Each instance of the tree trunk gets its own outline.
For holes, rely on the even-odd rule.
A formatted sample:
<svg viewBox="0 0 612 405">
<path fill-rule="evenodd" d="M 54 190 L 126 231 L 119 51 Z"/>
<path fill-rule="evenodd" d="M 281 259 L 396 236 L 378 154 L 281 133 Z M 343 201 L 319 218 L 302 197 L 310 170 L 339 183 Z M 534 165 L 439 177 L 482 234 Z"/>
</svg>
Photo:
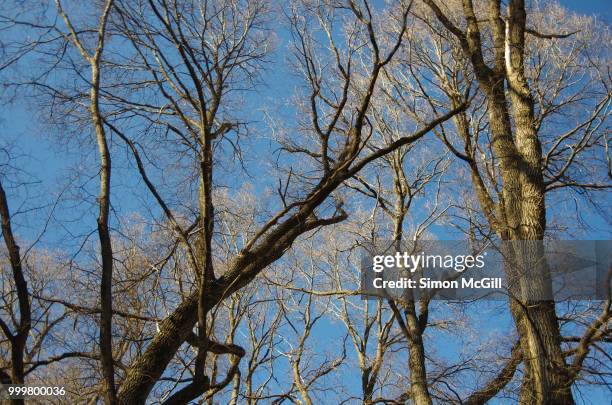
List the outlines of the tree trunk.
<svg viewBox="0 0 612 405">
<path fill-rule="evenodd" d="M 405 323 L 400 321 L 401 314 L 394 308 L 394 313 L 398 319 L 402 331 L 406 337 L 409 351 L 409 356 L 408 363 L 410 374 L 410 397 L 415 405 L 432 405 L 432 400 L 428 390 L 427 379 L 424 344 L 422 335 L 424 331 L 419 322 L 415 306 L 414 297 L 411 290 L 408 290 L 410 296 L 403 305 L 404 309 Z M 396 195 L 394 226 L 394 242 L 396 247 L 396 251 L 400 251 L 402 247 L 404 219 L 407 211 L 406 204 L 406 185 L 402 183 L 402 179 L 403 169 L 401 160 L 398 153 L 394 155 L 394 188 Z"/>
<path fill-rule="evenodd" d="M 31 310 L 28 287 L 23 271 L 19 245 L 15 241 L 11 223 L 11 216 L 5 192 L 0 181 L 0 214 L 2 234 L 7 250 L 8 254 L 18 299 L 19 314 L 16 333 L 11 333 L 6 324 L 2 321 L 2 329 L 10 343 L 11 361 L 11 374 L 10 383 L 15 384 L 24 384 L 24 356 L 27 340 L 31 327 Z M 11 404 L 20 405 L 24 403 L 24 399 L 12 399 Z"/>
</svg>

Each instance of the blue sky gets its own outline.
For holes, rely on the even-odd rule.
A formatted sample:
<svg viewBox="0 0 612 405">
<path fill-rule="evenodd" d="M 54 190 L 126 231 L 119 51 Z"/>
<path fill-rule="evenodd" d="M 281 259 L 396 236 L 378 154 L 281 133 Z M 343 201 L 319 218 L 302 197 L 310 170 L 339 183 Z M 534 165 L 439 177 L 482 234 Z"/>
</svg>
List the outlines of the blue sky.
<svg viewBox="0 0 612 405">
<path fill-rule="evenodd" d="M 70 143 L 58 146 L 56 141 L 62 134 L 48 134 L 46 129 L 38 120 L 38 112 L 30 110 L 26 103 L 17 100 L 12 104 L 6 106 L 0 113 L 0 133 L 13 140 L 19 151 L 29 156 L 31 162 L 24 158 L 22 168 L 31 175 L 33 180 L 40 181 L 44 188 L 53 190 L 56 186 L 64 183 L 70 167 L 79 163 L 78 157 L 81 151 L 74 148 L 74 144 Z M 289 39 L 287 34 L 280 32 L 278 36 L 278 47 L 267 70 L 263 76 L 263 81 L 271 87 L 255 92 L 245 98 L 249 104 L 263 99 L 266 104 L 279 106 L 279 112 L 289 115 L 293 114 L 291 99 L 295 85 L 287 71 L 282 65 L 286 62 L 287 56 L 285 52 Z M 606 21 L 610 21 L 612 16 L 612 1 L 600 0 L 561 0 L 561 4 L 576 12 L 588 14 L 598 14 Z M 588 214 L 584 221 L 593 224 L 592 239 L 607 238 L 610 234 L 610 225 L 596 215 Z M 129 190 L 137 186 L 134 179 L 121 175 L 114 178 L 115 184 L 120 183 Z M 139 203 L 125 199 L 121 202 L 123 210 L 138 210 Z M 21 191 L 14 197 L 25 196 Z M 262 119 L 259 114 L 254 120 Z M 260 122 L 259 128 L 266 126 Z M 31 229 L 34 235 L 36 229 Z M 113 204 L 120 204 L 117 200 Z M 28 229 L 22 229 L 28 233 Z"/>
<path fill-rule="evenodd" d="M 612 8 L 610 0 L 560 0 L 561 4 L 577 12 L 585 14 L 597 14 L 602 16 L 609 23 L 612 16 Z"/>
<path fill-rule="evenodd" d="M 18 100 L 13 104 L 6 107 L 0 112 L 0 136 L 9 135 L 19 150 L 29 156 L 20 160 L 25 164 L 24 169 L 43 185 L 43 190 L 53 190 L 56 186 L 66 182 L 69 167 L 79 163 L 78 152 L 72 144 L 57 146 L 43 127 L 38 121 L 37 112 L 28 109 L 24 103 Z M 267 100 L 275 100 L 281 105 L 288 105 L 293 92 L 292 83 L 286 74 L 279 75 L 277 70 L 272 67 L 264 76 L 264 80 L 275 78 L 273 88 L 262 93 L 254 94 L 254 98 L 261 97 Z M 562 4 L 575 11 L 587 14 L 597 13 L 606 21 L 612 21 L 612 0 L 561 0 Z M 33 239 L 40 230 L 39 222 L 25 218 L 18 221 L 21 237 Z M 592 234 L 594 239 L 610 237 L 610 226 L 601 217 L 594 215 L 586 217 L 598 231 Z M 17 206 L 23 203 L 27 206 L 36 206 L 43 200 L 37 197 L 30 199 L 30 194 L 25 194 L 24 189 L 9 190 Z M 480 320 L 489 327 L 488 332 L 493 335 L 507 329 L 509 318 L 494 321 Z M 48 246 L 61 247 L 65 243 L 70 243 L 63 234 L 50 230 L 47 235 Z M 590 404 L 607 403 L 607 392 L 592 390 L 589 395 Z M 74 228 L 85 232 L 95 228 L 95 216 L 89 216 L 81 223 L 73 224 Z M 137 186 L 134 177 L 114 177 L 124 190 Z M 138 211 L 141 202 L 134 200 L 124 201 L 120 202 L 122 211 Z M 283 48 L 287 46 L 286 39 L 281 36 L 279 47 L 274 63 L 279 64 L 284 62 Z M 447 347 L 448 356 L 457 351 L 458 347 Z M 332 333 L 323 331 L 321 336 L 330 338 Z M 499 329 L 493 328 L 491 324 L 497 324 Z"/>
</svg>

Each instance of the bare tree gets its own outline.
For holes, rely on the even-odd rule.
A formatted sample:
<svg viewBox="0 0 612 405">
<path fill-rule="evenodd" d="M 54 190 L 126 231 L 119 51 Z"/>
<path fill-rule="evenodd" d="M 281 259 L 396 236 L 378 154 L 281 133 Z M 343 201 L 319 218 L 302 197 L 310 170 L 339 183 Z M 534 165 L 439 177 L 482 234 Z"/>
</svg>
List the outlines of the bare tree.
<svg viewBox="0 0 612 405">
<path fill-rule="evenodd" d="M 370 162 L 404 144 L 414 141 L 457 112 L 452 111 L 437 118 L 410 136 L 403 137 L 390 146 L 359 157 L 368 138 L 363 134 L 370 100 L 382 68 L 389 62 L 401 44 L 402 33 L 405 28 L 409 7 L 401 6 L 401 27 L 392 46 L 387 49 L 380 49 L 368 5 L 350 5 L 347 17 L 353 19 L 357 32 L 363 32 L 372 62 L 366 77 L 366 92 L 357 96 L 359 101 L 350 105 L 346 102 L 352 77 L 351 55 L 345 62 L 335 50 L 336 64 L 333 69 L 341 80 L 341 90 L 347 94 L 344 101 L 330 107 L 335 111 L 324 120 L 318 116 L 317 100 L 327 104 L 326 95 L 319 91 L 321 74 L 316 67 L 308 40 L 298 42 L 298 57 L 314 96 L 315 135 L 323 140 L 320 151 L 318 164 L 323 168 L 319 178 L 313 179 L 303 186 L 303 192 L 290 200 L 284 194 L 283 207 L 244 244 L 237 256 L 231 259 L 224 274 L 216 278 L 211 269 L 202 273 L 201 266 L 210 267 L 197 261 L 195 252 L 208 248 L 193 245 L 174 217 L 172 212 L 146 175 L 145 169 L 139 164 L 140 173 L 186 247 L 192 268 L 209 279 L 184 300 L 160 326 L 160 330 L 144 352 L 129 367 L 119 392 L 120 401 L 128 403 L 142 402 L 178 348 L 189 334 L 194 321 L 194 309 L 199 307 L 200 339 L 204 338 L 204 316 L 222 300 L 247 284 L 264 268 L 279 258 L 298 236 L 313 229 L 340 221 L 346 217 L 341 205 L 337 205 L 331 217 L 321 218 L 314 213 L 336 188 Z M 232 74 L 240 65 L 249 66 L 253 58 L 240 52 L 249 52 L 252 48 L 231 47 L 224 56 L 213 57 L 200 43 L 192 43 L 178 29 L 189 26 L 190 21 L 183 22 L 187 13 L 179 13 L 175 6 L 148 4 L 162 30 L 178 52 L 181 69 L 186 67 L 190 83 L 186 86 L 182 75 L 178 75 L 179 65 L 172 65 L 173 59 L 165 58 L 151 33 L 158 31 L 147 27 L 138 16 L 129 17 L 136 10 L 121 8 L 121 17 L 132 29 L 124 31 L 136 50 L 143 49 L 139 41 L 145 41 L 152 57 L 160 58 L 155 65 L 147 62 L 149 55 L 139 55 L 141 62 L 154 80 L 183 129 L 178 131 L 181 139 L 194 137 L 201 176 L 210 176 L 212 172 L 212 144 L 216 134 L 219 140 L 232 125 L 215 124 L 215 115 L 218 111 L 225 84 L 232 81 L 222 76 Z M 197 243 L 209 244 L 208 238 L 212 237 L 212 198 L 207 190 L 210 180 L 201 179 L 199 220 L 204 222 L 198 228 L 207 235 Z M 170 400 L 184 401 L 197 396 L 206 389 L 208 383 L 200 371 L 199 377 L 173 395 Z M 228 10 L 240 16 L 233 28 L 242 30 L 244 18 L 256 18 L 262 10 L 255 4 L 248 7 L 245 16 L 236 9 Z M 300 22 L 294 19 L 296 38 L 305 38 L 306 32 Z M 207 344 L 205 340 L 200 343 L 199 362 L 204 363 Z M 182 107 L 179 99 L 185 99 L 196 115 Z M 334 159 L 329 155 L 338 138 L 338 151 Z M 348 123 L 340 120 L 350 110 L 353 117 Z M 225 14 L 204 8 L 216 18 Z M 198 68 L 209 67 L 198 73 L 192 58 L 196 58 Z M 119 128 L 114 131 L 121 137 L 129 141 Z M 217 38 L 225 43 L 227 35 L 221 34 Z M 237 41 L 249 34 L 248 30 L 243 36 L 234 35 Z M 203 364 L 195 365 L 203 371 Z M 140 32 L 137 37 L 131 31 Z M 339 126 L 341 122 L 349 127 Z"/>
<path fill-rule="evenodd" d="M 374 404 L 483 403 L 508 396 L 523 403 L 573 403 L 572 391 L 590 383 L 607 385 L 610 304 L 512 300 L 493 309 L 514 320 L 516 330 L 494 344 L 482 342 L 472 321 L 487 303 L 435 303 L 430 295 L 374 301 L 359 297 L 359 246 L 387 240 L 399 247 L 403 242 L 439 237 L 434 229 L 452 230 L 471 240 L 537 241 L 560 234 L 575 221 L 560 218 L 552 203 L 573 199 L 603 213 L 601 198 L 610 186 L 609 129 L 610 99 L 609 32 L 595 30 L 592 19 L 571 15 L 555 4 L 495 0 L 370 2 L 366 0 L 298 0 L 276 5 L 265 0 L 107 0 L 88 3 L 58 0 L 48 8 L 0 7 L 0 82 L 14 102 L 22 96 L 39 114 L 43 130 L 59 135 L 52 139 L 78 159 L 66 180 L 63 217 L 50 214 L 42 227 L 64 235 L 72 244 L 57 251 L 41 249 L 18 220 L 21 209 L 6 184 L 15 180 L 0 171 L 0 213 L 6 258 L 2 260 L 0 316 L 2 383 L 66 385 L 68 395 L 55 403 L 290 403 L 332 402 Z M 551 285 L 546 263 L 539 264 L 529 287 L 544 291 Z M 57 185 L 43 198 L 58 197 Z"/>
<path fill-rule="evenodd" d="M 452 70 L 445 70 L 443 50 L 451 49 L 457 63 L 461 63 L 463 78 L 473 77 L 482 93 L 487 110 L 488 139 L 483 154 L 494 159 L 490 166 L 477 156 L 478 134 L 470 132 L 470 126 L 479 129 L 478 121 L 471 121 L 463 114 L 454 118 L 458 134 L 463 143 L 463 150 L 454 149 L 444 134 L 443 139 L 455 154 L 470 165 L 473 187 L 488 224 L 501 240 L 543 240 L 546 230 L 545 192 L 562 185 L 557 184 L 581 152 L 602 143 L 602 134 L 596 135 L 599 125 L 607 116 L 606 106 L 610 99 L 608 79 L 587 81 L 573 88 L 565 75 L 570 72 L 561 67 L 561 75 L 556 68 L 545 69 L 536 46 L 529 36 L 548 41 L 571 37 L 575 32 L 543 33 L 528 26 L 528 11 L 523 1 L 511 1 L 503 12 L 500 1 L 489 1 L 486 8 L 477 9 L 471 0 L 444 10 L 437 2 L 425 0 L 429 10 L 446 32 L 437 33 L 445 44 L 439 51 L 435 73 L 440 79 L 440 87 L 452 96 L 467 84 Z M 561 340 L 554 301 L 520 303 L 512 298 L 511 307 L 520 337 L 525 371 L 520 403 L 573 403 L 571 388 L 572 379 L 568 380 L 567 367 L 561 347 Z M 559 108 L 578 99 L 570 94 L 560 95 L 560 89 L 575 89 L 582 86 L 601 86 L 596 97 L 594 113 L 574 129 L 552 141 L 551 155 L 558 156 L 564 163 L 553 168 L 543 149 L 542 124 Z M 543 292 L 550 283 L 548 269 L 541 261 L 530 284 Z M 570 153 L 557 154 L 559 145 L 568 138 L 578 135 Z M 572 180 L 564 184 L 587 188 L 608 187 L 607 183 L 587 184 Z M 559 66 L 569 67 L 564 62 L 577 56 L 560 51 Z M 521 257 L 529 256 L 526 251 L 516 252 Z M 534 77 L 530 69 L 532 60 L 535 66 Z M 448 10 L 459 11 L 459 19 Z M 536 263 L 523 263 L 532 268 Z M 486 185 L 492 184 L 493 193 Z"/>
</svg>

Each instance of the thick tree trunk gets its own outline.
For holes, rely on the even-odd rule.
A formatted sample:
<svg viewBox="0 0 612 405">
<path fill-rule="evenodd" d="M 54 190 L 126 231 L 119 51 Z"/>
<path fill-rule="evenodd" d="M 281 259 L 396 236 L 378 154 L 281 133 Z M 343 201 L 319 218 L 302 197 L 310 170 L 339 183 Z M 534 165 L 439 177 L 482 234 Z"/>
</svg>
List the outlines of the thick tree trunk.
<svg viewBox="0 0 612 405">
<path fill-rule="evenodd" d="M 526 14 L 524 0 L 511 0 L 508 7 L 509 18 L 506 23 L 505 42 L 506 72 L 513 113 L 517 151 L 520 162 L 521 192 L 519 196 L 521 209 L 520 226 L 515 239 L 526 241 L 541 241 L 544 237 L 546 222 L 545 189 L 541 164 L 542 152 L 536 129 L 534 114 L 534 101 L 524 74 Z M 526 361 L 530 363 L 530 370 L 535 398 L 528 398 L 525 389 L 521 393 L 520 403 L 557 404 L 574 404 L 571 389 L 565 374 L 566 368 L 565 360 L 561 348 L 561 337 L 555 309 L 555 304 L 550 294 L 552 288 L 548 266 L 543 257 L 540 243 L 522 244 L 529 252 L 521 252 L 521 258 L 537 260 L 526 263 L 528 267 L 528 276 L 524 287 L 541 296 L 523 303 L 524 308 L 523 351 Z"/>
<path fill-rule="evenodd" d="M 457 37 L 465 54 L 470 60 L 477 80 L 487 99 L 489 121 L 494 153 L 499 164 L 502 187 L 496 219 L 492 217 L 491 202 L 483 189 L 472 160 L 473 179 L 480 203 L 490 223 L 503 241 L 542 240 L 546 228 L 543 176 L 541 165 L 541 149 L 537 135 L 533 112 L 534 103 L 525 77 L 523 64 L 526 23 L 524 0 L 513 0 L 509 3 L 507 20 L 502 19 L 500 0 L 489 0 L 489 23 L 492 29 L 495 54 L 493 68 L 489 67 L 484 59 L 478 20 L 471 0 L 463 0 L 463 12 L 468 29 L 464 33 L 445 15 L 433 0 L 425 0 L 440 22 Z M 535 302 L 511 302 L 510 308 L 519 334 L 525 367 L 521 403 L 540 404 L 573 404 L 571 391 L 564 376 L 565 365 L 560 346 L 560 333 L 553 302 L 540 300 Z M 530 280 L 523 280 L 523 286 L 529 283 L 529 288 L 541 291 L 551 289 L 546 263 L 539 263 L 537 268 L 530 268 Z M 515 132 L 512 127 L 505 89 L 507 81 L 511 94 Z M 512 273 L 511 266 L 506 266 L 508 270 Z"/>
<path fill-rule="evenodd" d="M 342 218 L 315 221 L 308 219 L 313 211 L 336 187 L 340 180 L 336 179 L 325 184 L 312 194 L 308 204 L 269 233 L 257 246 L 247 253 L 236 256 L 230 265 L 228 270 L 220 279 L 210 283 L 210 287 L 205 293 L 204 309 L 206 313 L 221 301 L 248 284 L 261 270 L 281 257 L 299 235 L 315 227 L 340 220 Z M 159 326 L 159 331 L 146 349 L 129 368 L 118 395 L 120 404 L 130 405 L 144 404 L 151 390 L 164 371 L 167 365 L 194 327 L 198 314 L 199 291 L 195 291 L 182 302 Z"/>
<path fill-rule="evenodd" d="M 537 241 L 543 239 L 545 228 L 545 212 L 543 179 L 539 159 L 541 154 L 536 134 L 522 101 L 520 105 L 515 104 L 516 147 L 508 142 L 512 139 L 506 131 L 510 126 L 505 104 L 499 103 L 499 96 L 493 96 L 489 104 L 495 154 L 500 157 L 503 186 L 503 211 L 505 219 L 505 228 L 497 231 L 504 239 L 516 241 Z M 565 364 L 560 345 L 560 333 L 555 310 L 554 302 L 540 300 L 550 288 L 550 280 L 546 263 L 540 261 L 531 263 L 522 263 L 528 267 L 528 279 L 524 279 L 521 284 L 533 293 L 540 291 L 538 300 L 511 304 L 511 310 L 520 337 L 526 370 L 523 383 L 528 388 L 521 390 L 521 404 L 569 404 L 573 403 L 570 391 L 565 382 L 563 371 Z M 535 252 L 515 252 L 516 257 L 542 257 Z M 520 295 L 529 295 L 527 291 L 522 291 Z M 494 95 L 502 90 L 492 91 Z"/>
</svg>

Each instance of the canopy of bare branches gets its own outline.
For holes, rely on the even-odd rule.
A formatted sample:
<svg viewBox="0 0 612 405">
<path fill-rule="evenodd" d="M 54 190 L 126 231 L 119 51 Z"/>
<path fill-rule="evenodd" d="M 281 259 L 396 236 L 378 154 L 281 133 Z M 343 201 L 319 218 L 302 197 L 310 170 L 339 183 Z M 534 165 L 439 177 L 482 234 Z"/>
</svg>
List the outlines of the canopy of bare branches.
<svg viewBox="0 0 612 405">
<path fill-rule="evenodd" d="M 0 383 L 65 387 L 65 395 L 45 398 L 51 403 L 158 404 L 476 404 L 493 403 L 548 404 L 605 403 L 612 388 L 612 359 L 610 355 L 610 299 L 573 301 L 434 301 L 427 295 L 405 300 L 367 300 L 360 297 L 360 247 L 386 240 L 398 245 L 407 240 L 538 241 L 549 239 L 610 239 L 612 168 L 609 140 L 612 102 L 611 33 L 605 20 L 570 10 L 553 0 L 412 0 L 390 1 L 350 0 L 52 0 L 7 1 L 0 3 L 0 98 L 7 109 L 0 113 Z M 552 286 L 548 264 L 539 260 L 528 287 L 542 291 Z M 514 263 L 507 262 L 506 275 L 513 275 Z"/>
</svg>

